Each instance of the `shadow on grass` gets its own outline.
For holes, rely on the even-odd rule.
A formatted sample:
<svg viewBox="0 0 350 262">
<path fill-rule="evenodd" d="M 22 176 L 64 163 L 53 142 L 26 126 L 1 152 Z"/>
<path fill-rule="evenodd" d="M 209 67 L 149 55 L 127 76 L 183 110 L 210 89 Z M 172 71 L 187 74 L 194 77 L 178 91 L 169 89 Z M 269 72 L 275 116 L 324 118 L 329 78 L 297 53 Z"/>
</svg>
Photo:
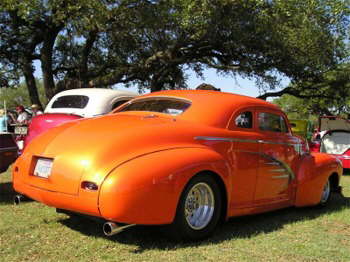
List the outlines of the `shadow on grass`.
<svg viewBox="0 0 350 262">
<path fill-rule="evenodd" d="M 350 176 L 350 169 L 346 168 L 344 168 L 343 171 L 343 175 L 346 176 Z"/>
<path fill-rule="evenodd" d="M 262 214 L 257 215 L 240 217 L 231 219 L 229 221 L 218 227 L 213 236 L 204 241 L 193 243 L 177 243 L 172 241 L 161 232 L 161 227 L 151 226 L 138 226 L 129 229 L 108 239 L 113 242 L 117 242 L 125 244 L 136 245 L 138 248 L 132 252 L 137 253 L 141 253 L 150 249 L 156 249 L 167 250 L 213 244 L 232 239 L 247 238 L 264 233 L 276 231 L 284 227 L 285 225 L 300 221 L 311 220 L 321 216 L 345 209 L 350 208 L 350 198 L 339 195 L 335 195 L 326 208 L 309 207 L 305 208 L 289 208 Z M 59 220 L 63 225 L 87 235 L 98 237 L 105 237 L 102 232 L 102 225 L 90 220 L 76 217 Z"/>
</svg>

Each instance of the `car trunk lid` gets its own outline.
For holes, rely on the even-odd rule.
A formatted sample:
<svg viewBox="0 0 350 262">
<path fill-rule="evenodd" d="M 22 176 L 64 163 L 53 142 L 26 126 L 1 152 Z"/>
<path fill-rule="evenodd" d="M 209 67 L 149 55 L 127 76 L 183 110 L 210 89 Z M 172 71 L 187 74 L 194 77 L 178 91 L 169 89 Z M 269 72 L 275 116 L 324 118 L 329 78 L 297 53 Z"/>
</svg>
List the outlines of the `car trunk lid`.
<svg viewBox="0 0 350 262">
<path fill-rule="evenodd" d="M 120 163 L 141 154 L 142 147 L 152 144 L 152 136 L 162 140 L 156 130 L 156 126 L 172 123 L 172 118 L 162 117 L 156 116 L 152 114 L 147 115 L 127 114 L 110 115 L 87 120 L 80 120 L 68 123 L 62 126 L 57 127 L 43 134 L 40 139 L 32 141 L 28 148 L 24 153 L 23 157 L 31 157 L 31 162 L 30 169 L 25 173 L 29 174 L 26 179 L 30 185 L 52 191 L 70 194 L 78 194 L 81 182 L 87 177 L 90 181 L 99 185 L 103 180 L 115 163 Z M 43 166 L 42 169 L 50 168 L 49 177 L 46 178 L 35 173 L 39 164 L 52 161 L 50 167 Z M 145 133 L 149 133 L 150 141 L 144 141 Z M 35 151 L 32 156 L 31 149 L 35 147 Z M 114 162 L 111 167 L 105 164 Z M 166 143 L 167 138 L 163 138 L 163 142 Z"/>
</svg>

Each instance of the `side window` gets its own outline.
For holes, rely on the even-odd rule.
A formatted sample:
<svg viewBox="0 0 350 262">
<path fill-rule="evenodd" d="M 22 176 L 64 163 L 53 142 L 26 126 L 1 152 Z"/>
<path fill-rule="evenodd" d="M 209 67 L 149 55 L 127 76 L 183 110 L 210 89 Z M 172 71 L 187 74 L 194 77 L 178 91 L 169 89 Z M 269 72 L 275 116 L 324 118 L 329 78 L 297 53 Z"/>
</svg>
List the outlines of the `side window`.
<svg viewBox="0 0 350 262">
<path fill-rule="evenodd" d="M 253 116 L 252 112 L 248 111 L 242 113 L 236 117 L 235 122 L 236 127 L 243 128 L 252 128 L 253 124 Z"/>
<path fill-rule="evenodd" d="M 260 130 L 267 131 L 277 132 L 281 132 L 285 133 L 289 131 L 288 130 L 287 126 L 283 117 L 279 115 L 270 113 L 259 113 L 258 121 Z"/>
<path fill-rule="evenodd" d="M 112 105 L 112 107 L 111 111 L 123 104 L 128 101 L 130 100 L 120 100 L 116 102 Z"/>
</svg>

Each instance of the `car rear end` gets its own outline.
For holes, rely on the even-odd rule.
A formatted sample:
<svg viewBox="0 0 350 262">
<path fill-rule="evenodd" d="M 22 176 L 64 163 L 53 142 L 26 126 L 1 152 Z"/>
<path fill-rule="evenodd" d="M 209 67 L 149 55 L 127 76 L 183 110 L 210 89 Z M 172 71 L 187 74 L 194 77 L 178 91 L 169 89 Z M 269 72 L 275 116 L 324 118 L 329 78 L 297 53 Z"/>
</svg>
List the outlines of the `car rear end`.
<svg viewBox="0 0 350 262">
<path fill-rule="evenodd" d="M 0 133 L 0 173 L 5 172 L 8 168 L 16 159 L 18 155 L 18 148 L 12 134 L 8 133 Z"/>
</svg>

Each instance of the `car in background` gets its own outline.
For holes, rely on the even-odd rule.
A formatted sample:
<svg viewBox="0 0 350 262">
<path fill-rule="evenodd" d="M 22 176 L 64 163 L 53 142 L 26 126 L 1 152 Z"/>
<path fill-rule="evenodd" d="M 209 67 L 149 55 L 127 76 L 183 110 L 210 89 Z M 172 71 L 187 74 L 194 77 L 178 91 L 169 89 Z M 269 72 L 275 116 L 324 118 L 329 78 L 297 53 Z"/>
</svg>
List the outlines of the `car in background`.
<svg viewBox="0 0 350 262">
<path fill-rule="evenodd" d="M 171 235 L 177 239 L 196 240 L 204 238 L 212 233 L 220 221 L 232 217 L 259 213 L 292 206 L 326 205 L 332 193 L 341 191 L 339 184 L 343 169 L 339 160 L 330 155 L 319 153 L 311 154 L 304 140 L 292 134 L 286 115 L 275 105 L 259 99 L 215 91 L 191 90 L 157 92 L 135 98 L 105 116 L 69 122 L 51 129 L 32 141 L 14 165 L 13 178 L 14 189 L 21 194 L 55 208 L 60 212 L 68 214 L 83 214 L 104 220 L 103 231 L 109 236 L 135 225 L 165 225 Z"/>
<path fill-rule="evenodd" d="M 10 133 L 0 133 L 0 173 L 5 172 L 11 164 L 15 161 L 18 156 L 18 148 L 12 134 Z"/>
<path fill-rule="evenodd" d="M 21 150 L 28 145 L 31 140 L 48 129 L 68 121 L 76 120 L 81 118 L 94 117 L 105 114 L 138 95 L 138 94 L 132 92 L 109 89 L 97 88 L 82 88 L 78 89 L 75 89 L 63 91 L 55 95 L 48 103 L 43 114 L 37 116 L 32 119 L 28 127 L 23 126 L 17 129 L 16 135 L 22 135 L 22 141 L 17 141 L 18 144 Z"/>
<path fill-rule="evenodd" d="M 313 136 L 314 130 L 314 126 L 312 122 L 313 121 L 301 119 L 290 119 L 289 121 L 291 125 L 292 133 L 300 136 L 306 139 L 306 141 L 311 141 Z"/>
<path fill-rule="evenodd" d="M 310 148 L 313 152 L 321 152 L 333 155 L 341 161 L 344 168 L 349 169 L 350 167 L 350 121 L 346 119 L 340 117 L 334 116 L 323 116 L 319 118 L 319 126 L 317 131 L 314 136 L 313 142 Z"/>
</svg>

